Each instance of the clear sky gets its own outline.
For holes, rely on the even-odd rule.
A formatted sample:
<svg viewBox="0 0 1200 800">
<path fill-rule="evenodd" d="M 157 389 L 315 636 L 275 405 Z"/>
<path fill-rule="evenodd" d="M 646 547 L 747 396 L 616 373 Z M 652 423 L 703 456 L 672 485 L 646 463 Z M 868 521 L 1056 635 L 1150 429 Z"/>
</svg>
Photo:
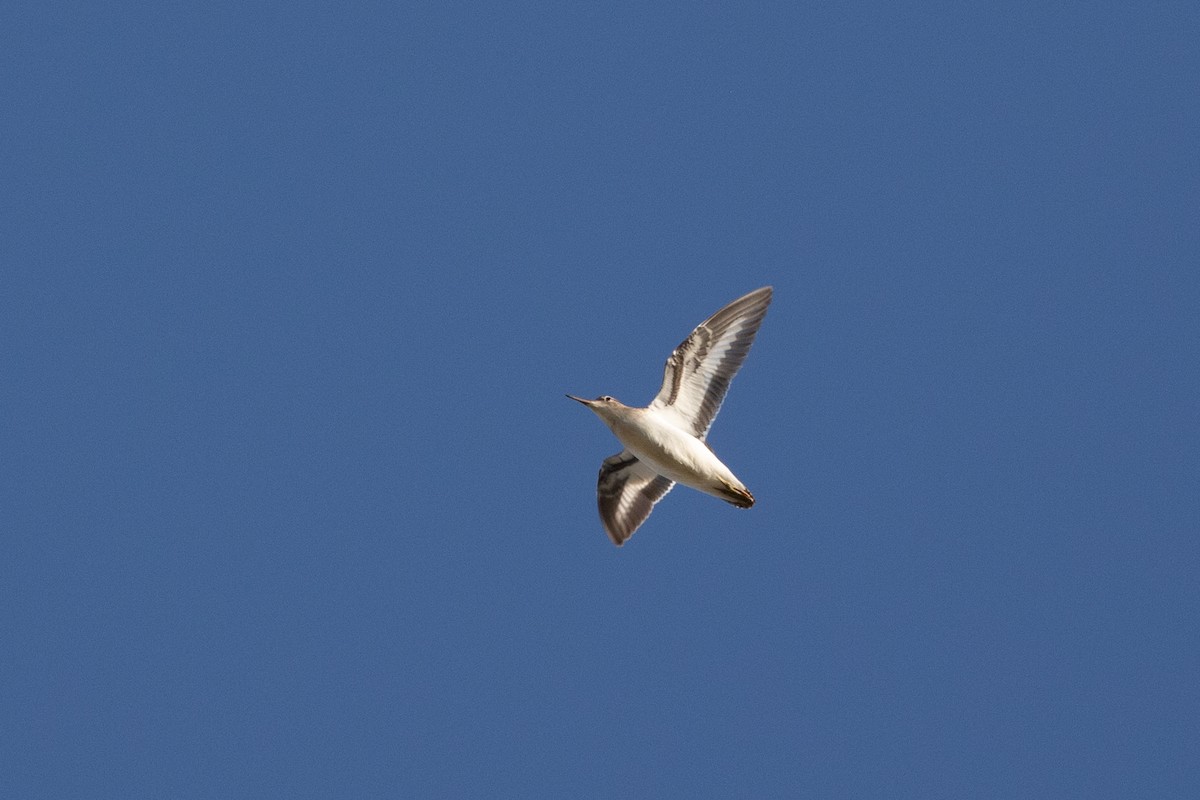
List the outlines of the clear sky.
<svg viewBox="0 0 1200 800">
<path fill-rule="evenodd" d="M 0 796 L 15 798 L 591 797 L 1130 798 L 1200 797 L 1200 47 L 1196 3 L 699 3 L 118 3 L 10 3 L 0 15 L 0 400 L 2 404 Z M 594 506 L 599 461 L 620 449 L 602 423 L 563 393 L 648 402 L 670 349 L 723 303 L 770 283 L 775 303 L 710 435 L 714 448 L 759 499 L 749 512 L 679 487 L 622 550 L 606 538 Z"/>
</svg>

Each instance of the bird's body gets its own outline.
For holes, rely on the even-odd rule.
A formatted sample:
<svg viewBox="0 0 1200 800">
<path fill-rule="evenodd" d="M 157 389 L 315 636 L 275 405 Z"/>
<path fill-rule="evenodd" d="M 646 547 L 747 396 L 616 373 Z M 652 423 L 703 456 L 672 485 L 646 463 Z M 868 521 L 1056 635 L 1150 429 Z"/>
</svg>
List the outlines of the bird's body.
<svg viewBox="0 0 1200 800">
<path fill-rule="evenodd" d="M 605 406 L 605 413 L 597 412 L 628 451 L 658 474 L 676 482 L 743 507 L 750 507 L 754 501 L 747 489 L 721 461 L 707 444 L 690 432 L 679 427 L 674 413 L 656 408 L 633 408 L 614 402 Z"/>
<path fill-rule="evenodd" d="M 629 407 L 606 395 L 593 400 L 567 395 L 592 409 L 610 428 L 626 449 L 604 460 L 600 473 L 597 493 L 601 518 L 610 537 L 618 546 L 624 543 L 648 516 L 654 505 L 678 482 L 746 509 L 754 504 L 754 498 L 732 471 L 718 459 L 705 439 L 731 381 L 748 352 L 770 302 L 772 290 L 766 286 L 730 303 L 696 328 L 673 352 L 666 363 L 663 385 L 653 402 L 646 408 Z"/>
</svg>

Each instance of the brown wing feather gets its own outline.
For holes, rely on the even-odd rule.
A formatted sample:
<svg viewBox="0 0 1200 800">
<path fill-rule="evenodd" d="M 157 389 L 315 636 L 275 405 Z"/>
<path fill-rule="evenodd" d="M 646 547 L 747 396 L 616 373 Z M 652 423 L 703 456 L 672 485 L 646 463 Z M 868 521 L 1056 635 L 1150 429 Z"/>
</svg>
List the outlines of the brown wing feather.
<svg viewBox="0 0 1200 800">
<path fill-rule="evenodd" d="M 626 450 L 604 460 L 599 474 L 597 494 L 600 516 L 610 538 L 617 546 L 621 546 L 647 518 L 655 505 L 673 487 L 674 482 L 654 472 Z"/>
</svg>

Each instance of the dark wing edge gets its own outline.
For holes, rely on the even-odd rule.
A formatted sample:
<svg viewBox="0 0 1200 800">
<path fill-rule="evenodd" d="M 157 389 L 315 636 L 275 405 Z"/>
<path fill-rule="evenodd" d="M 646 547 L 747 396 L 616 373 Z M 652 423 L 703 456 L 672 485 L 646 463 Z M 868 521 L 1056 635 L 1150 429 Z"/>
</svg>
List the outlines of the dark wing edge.
<svg viewBox="0 0 1200 800">
<path fill-rule="evenodd" d="M 599 473 L 597 495 L 600 516 L 608 535 L 615 545 L 622 546 L 648 517 L 656 503 L 672 489 L 674 482 L 656 473 L 641 462 L 626 449 L 605 459 Z"/>
</svg>

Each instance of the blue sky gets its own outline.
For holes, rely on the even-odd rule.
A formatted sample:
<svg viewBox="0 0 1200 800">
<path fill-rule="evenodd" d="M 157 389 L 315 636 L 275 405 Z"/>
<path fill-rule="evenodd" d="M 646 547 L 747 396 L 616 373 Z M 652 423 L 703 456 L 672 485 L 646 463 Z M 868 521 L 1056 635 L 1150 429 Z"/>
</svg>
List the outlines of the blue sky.
<svg viewBox="0 0 1200 800">
<path fill-rule="evenodd" d="M 1200 18 L 1193 4 L 658 4 L 116 4 L 8 6 L 2 18 L 0 385 L 3 414 L 1 794 L 7 797 L 1193 797 L 1200 790 L 1199 373 L 1200 338 Z M 759 501 L 750 512 L 677 488 L 622 550 L 609 544 L 595 512 L 595 472 L 617 442 L 564 392 L 647 403 L 671 348 L 723 303 L 768 283 L 776 298 L 710 440 Z"/>
</svg>

